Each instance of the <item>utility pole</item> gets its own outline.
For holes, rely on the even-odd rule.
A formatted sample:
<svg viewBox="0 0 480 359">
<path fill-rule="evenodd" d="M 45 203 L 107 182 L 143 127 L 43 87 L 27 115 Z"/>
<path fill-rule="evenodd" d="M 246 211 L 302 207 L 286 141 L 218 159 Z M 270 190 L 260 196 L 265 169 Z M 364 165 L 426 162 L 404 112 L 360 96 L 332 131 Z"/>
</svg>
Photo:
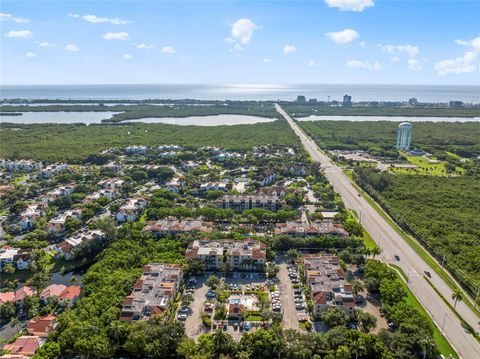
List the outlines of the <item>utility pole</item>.
<svg viewBox="0 0 480 359">
<path fill-rule="evenodd" d="M 443 270 L 445 258 L 445 254 L 443 254 L 441 266 L 442 270 Z"/>
<path fill-rule="evenodd" d="M 480 294 L 480 285 L 477 290 L 477 293 L 475 299 L 474 305 L 474 309 L 476 309 L 477 306 L 477 302 Z"/>
<path fill-rule="evenodd" d="M 442 325 L 442 333 L 444 333 L 444 328 L 446 316 L 447 313 L 445 312 Z"/>
</svg>

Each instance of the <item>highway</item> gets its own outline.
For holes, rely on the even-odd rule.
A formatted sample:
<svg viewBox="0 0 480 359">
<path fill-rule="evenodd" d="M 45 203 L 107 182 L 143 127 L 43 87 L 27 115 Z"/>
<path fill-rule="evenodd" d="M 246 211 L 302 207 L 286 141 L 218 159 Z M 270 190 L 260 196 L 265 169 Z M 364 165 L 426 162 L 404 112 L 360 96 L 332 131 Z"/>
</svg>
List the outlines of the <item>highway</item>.
<svg viewBox="0 0 480 359">
<path fill-rule="evenodd" d="M 314 161 L 319 162 L 324 171 L 326 176 L 336 191 L 342 198 L 346 207 L 357 212 L 365 229 L 382 250 L 382 260 L 396 264 L 407 274 L 409 288 L 427 311 L 448 340 L 463 359 L 480 359 L 480 345 L 471 334 L 465 331 L 460 322 L 455 315 L 431 287 L 423 277 L 424 271 L 428 271 L 432 274 L 431 282 L 443 296 L 453 304 L 451 297 L 452 290 L 409 245 L 396 231 L 372 206 L 366 199 L 359 195 L 357 190 L 340 168 L 333 163 L 314 142 L 277 103 L 275 108 L 288 122 L 301 141 L 307 151 Z M 467 306 L 460 301 L 456 307 L 457 312 L 473 327 L 478 330 L 479 317 Z M 394 254 L 399 255 L 401 261 L 395 261 Z"/>
</svg>

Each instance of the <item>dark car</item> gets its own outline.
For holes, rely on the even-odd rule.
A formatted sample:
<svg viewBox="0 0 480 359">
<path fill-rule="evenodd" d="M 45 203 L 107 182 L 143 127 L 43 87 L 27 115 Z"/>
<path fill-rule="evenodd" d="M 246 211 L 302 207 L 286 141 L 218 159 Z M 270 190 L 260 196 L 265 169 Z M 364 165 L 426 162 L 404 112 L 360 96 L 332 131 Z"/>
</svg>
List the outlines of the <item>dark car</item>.
<svg viewBox="0 0 480 359">
<path fill-rule="evenodd" d="M 424 271 L 425 275 L 430 278 L 431 278 L 431 273 L 428 271 Z"/>
<path fill-rule="evenodd" d="M 394 256 L 397 261 L 400 261 L 400 258 L 398 254 L 395 254 Z"/>
</svg>

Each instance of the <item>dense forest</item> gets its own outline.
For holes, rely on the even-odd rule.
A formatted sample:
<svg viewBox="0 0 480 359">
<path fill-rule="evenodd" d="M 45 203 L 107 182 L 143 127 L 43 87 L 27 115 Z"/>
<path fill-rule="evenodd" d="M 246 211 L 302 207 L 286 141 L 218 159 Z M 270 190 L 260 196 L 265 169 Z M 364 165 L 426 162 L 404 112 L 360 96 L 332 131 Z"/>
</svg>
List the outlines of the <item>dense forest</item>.
<svg viewBox="0 0 480 359">
<path fill-rule="evenodd" d="M 330 115 L 343 116 L 394 116 L 417 117 L 476 117 L 480 116 L 480 108 L 451 108 L 429 107 L 416 108 L 394 107 L 347 107 L 329 106 L 316 104 L 301 104 L 294 102 L 281 102 L 283 108 L 295 117 L 305 117 L 313 115 L 324 116 Z"/>
<path fill-rule="evenodd" d="M 395 149 L 396 137 L 396 132 L 399 122 L 380 121 L 298 121 L 303 129 L 314 138 L 321 147 L 329 149 L 352 150 L 364 150 L 374 155 L 390 155 L 398 153 Z M 480 155 L 480 122 L 413 122 L 413 132 L 412 147 L 417 147 L 438 156 L 442 160 L 448 151 L 462 157 L 475 157 Z"/>
<path fill-rule="evenodd" d="M 63 125 L 54 124 L 30 125 L 12 125 L 2 124 L 0 128 L 0 157 L 9 158 L 22 158 L 46 161 L 65 161 L 80 162 L 89 156 L 111 147 L 121 148 L 131 145 L 157 146 L 163 144 L 171 144 L 184 145 L 192 147 L 215 146 L 238 150 L 247 149 L 264 144 L 291 145 L 296 144 L 298 140 L 286 121 L 278 121 L 246 125 L 204 127 L 198 126 L 182 126 L 163 124 L 146 124 L 142 123 L 123 125 L 91 125 L 87 126 L 79 124 Z"/>
<path fill-rule="evenodd" d="M 421 239 L 426 247 L 440 260 L 445 254 L 446 258 L 445 264 L 451 271 L 475 293 L 476 289 L 475 283 L 480 285 L 480 181 L 478 177 L 471 176 L 451 177 L 396 175 L 378 172 L 370 168 L 363 168 L 357 167 L 354 176 L 360 184 L 377 199 L 392 217 L 398 220 L 401 226 L 411 232 Z"/>
</svg>

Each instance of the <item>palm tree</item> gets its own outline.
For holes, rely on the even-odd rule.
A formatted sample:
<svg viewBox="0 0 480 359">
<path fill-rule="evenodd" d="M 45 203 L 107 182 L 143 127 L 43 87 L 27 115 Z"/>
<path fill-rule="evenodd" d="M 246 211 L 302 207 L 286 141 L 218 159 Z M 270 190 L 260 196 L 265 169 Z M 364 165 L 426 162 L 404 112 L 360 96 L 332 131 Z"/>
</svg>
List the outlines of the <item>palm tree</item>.
<svg viewBox="0 0 480 359">
<path fill-rule="evenodd" d="M 383 252 L 382 251 L 379 247 L 375 245 L 374 248 L 371 249 L 371 252 L 370 252 L 374 259 L 377 256 L 375 255 L 379 255 Z"/>
<path fill-rule="evenodd" d="M 362 339 L 360 338 L 353 342 L 352 343 L 351 350 L 354 355 L 355 353 L 355 359 L 358 359 L 359 355 L 360 357 L 367 354 L 367 350 L 365 341 Z"/>
<path fill-rule="evenodd" d="M 452 298 L 454 301 L 454 309 L 455 309 L 458 302 L 463 300 L 463 296 L 462 292 L 458 289 L 452 293 Z"/>
<path fill-rule="evenodd" d="M 428 352 L 435 348 L 435 343 L 431 337 L 429 336 L 424 336 L 419 339 L 417 343 L 421 346 L 422 350 L 422 358 L 425 359 L 426 359 Z"/>
</svg>

